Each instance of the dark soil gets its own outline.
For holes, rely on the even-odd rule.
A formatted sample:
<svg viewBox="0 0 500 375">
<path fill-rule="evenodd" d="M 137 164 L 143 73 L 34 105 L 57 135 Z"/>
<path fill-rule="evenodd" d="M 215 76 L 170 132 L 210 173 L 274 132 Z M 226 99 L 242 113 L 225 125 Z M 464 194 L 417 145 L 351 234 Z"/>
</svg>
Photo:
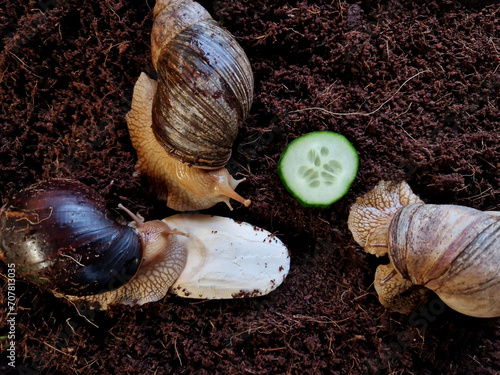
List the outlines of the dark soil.
<svg viewBox="0 0 500 375">
<path fill-rule="evenodd" d="M 379 304 L 372 285 L 374 271 L 380 260 L 365 254 L 352 238 L 346 224 L 350 204 L 382 179 L 406 180 L 425 202 L 460 204 L 483 210 L 500 210 L 500 5 L 492 1 L 360 1 L 353 4 L 342 1 L 202 1 L 212 15 L 236 36 L 247 53 L 255 72 L 255 98 L 250 117 L 239 133 L 228 169 L 234 174 L 248 178 L 237 190 L 254 202 L 248 209 L 237 205 L 231 213 L 222 203 L 206 212 L 245 220 L 275 233 L 290 247 L 291 271 L 283 286 L 263 298 L 222 301 L 195 301 L 176 297 L 134 308 L 116 306 L 108 312 L 83 311 L 80 315 L 74 306 L 24 282 L 17 281 L 16 366 L 21 374 L 155 374 L 178 373 L 215 374 L 500 374 L 500 319 L 469 318 L 444 306 L 435 296 L 409 317 L 388 311 Z M 136 155 L 129 138 L 124 116 L 129 111 L 133 86 L 141 71 L 154 75 L 149 52 L 153 1 L 6 0 L 0 4 L 0 193 L 3 203 L 17 191 L 46 177 L 71 177 L 96 188 L 111 209 L 120 203 L 152 220 L 173 214 L 152 192 L 144 178 L 135 174 Z M 285 190 L 276 175 L 276 165 L 284 145 L 307 132 L 327 129 L 346 135 L 360 154 L 359 174 L 347 196 L 327 209 L 302 208 Z M 1 373 L 16 373 L 7 363 L 7 281 L 0 277 L 0 321 Z M 8 267 L 1 265 L 4 276 Z"/>
</svg>

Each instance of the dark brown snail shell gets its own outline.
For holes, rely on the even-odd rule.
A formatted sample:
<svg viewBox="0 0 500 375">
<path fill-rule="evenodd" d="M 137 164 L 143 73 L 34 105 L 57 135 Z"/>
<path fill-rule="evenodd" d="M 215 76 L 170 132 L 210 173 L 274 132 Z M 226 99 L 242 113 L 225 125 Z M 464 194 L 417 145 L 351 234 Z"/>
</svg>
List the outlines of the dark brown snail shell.
<svg viewBox="0 0 500 375">
<path fill-rule="evenodd" d="M 133 277 L 141 261 L 142 252 L 140 237 L 133 228 L 116 223 L 104 205 L 102 199 L 91 189 L 78 181 L 62 179 L 55 179 L 41 182 L 22 191 L 1 209 L 0 216 L 0 258 L 8 264 L 12 263 L 16 265 L 16 273 L 27 280 L 53 292 L 78 296 L 102 293 L 119 288 Z"/>
<path fill-rule="evenodd" d="M 191 1 L 172 2 L 166 1 L 166 6 L 157 5 L 159 11 L 155 15 L 155 25 L 153 29 L 153 62 L 158 72 L 158 88 L 154 97 L 152 117 L 154 134 L 159 142 L 171 156 L 187 164 L 201 168 L 213 169 L 223 167 L 230 158 L 233 143 L 240 127 L 248 115 L 253 100 L 253 76 L 250 64 L 244 52 L 231 34 L 221 27 L 198 5 Z M 196 23 L 187 25 L 180 30 L 171 26 L 179 23 L 179 17 L 190 20 L 197 19 Z M 164 37 L 166 41 L 157 47 L 154 42 L 162 39 L 156 35 Z"/>
</svg>

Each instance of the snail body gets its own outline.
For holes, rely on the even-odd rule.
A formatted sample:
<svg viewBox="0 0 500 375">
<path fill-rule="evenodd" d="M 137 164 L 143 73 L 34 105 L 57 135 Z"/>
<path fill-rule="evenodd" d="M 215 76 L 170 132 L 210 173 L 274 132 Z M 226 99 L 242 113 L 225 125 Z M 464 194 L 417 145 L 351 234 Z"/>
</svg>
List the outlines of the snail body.
<svg viewBox="0 0 500 375">
<path fill-rule="evenodd" d="M 250 201 L 243 198 L 233 190 L 242 180 L 235 180 L 224 167 L 211 170 L 192 167 L 169 155 L 155 137 L 151 127 L 152 121 L 152 105 L 157 83 L 142 73 L 135 85 L 131 111 L 127 114 L 127 118 L 130 136 L 138 157 L 136 168 L 146 174 L 158 193 L 159 199 L 166 200 L 169 207 L 179 211 L 184 211 L 209 208 L 219 202 L 225 202 L 231 209 L 230 198 L 249 206 Z"/>
<path fill-rule="evenodd" d="M 354 238 L 367 252 L 378 256 L 389 255 L 390 264 L 378 266 L 375 277 L 375 288 L 383 305 L 399 312 L 409 313 L 421 302 L 428 290 L 432 290 L 449 306 L 455 310 L 467 315 L 479 317 L 500 317 L 500 212 L 485 212 L 464 206 L 424 204 L 411 190 L 405 182 L 398 184 L 382 181 L 370 192 L 357 200 L 351 209 L 348 224 Z"/>
<path fill-rule="evenodd" d="M 207 208 L 222 200 L 230 207 L 229 197 L 249 206 L 250 202 L 233 191 L 241 180 L 235 180 L 224 167 L 231 155 L 232 146 L 239 129 L 248 115 L 253 99 L 253 76 L 249 62 L 244 52 L 232 36 L 215 22 L 201 5 L 191 0 L 158 0 L 154 9 L 154 23 L 151 37 L 153 65 L 158 75 L 158 81 L 151 80 L 143 72 L 135 85 L 131 110 L 126 117 L 133 145 L 138 155 L 137 169 L 148 176 L 158 192 L 160 199 L 166 199 L 168 206 L 177 210 L 193 210 Z"/>
<path fill-rule="evenodd" d="M 55 179 L 41 182 L 22 191 L 0 210 L 0 260 L 15 265 L 17 275 L 61 297 L 74 301 L 88 301 L 94 307 L 104 309 L 113 304 L 139 305 L 160 300 L 169 292 L 185 297 L 198 298 L 230 298 L 258 290 L 256 295 L 267 294 L 282 282 L 289 268 L 288 251 L 282 243 L 268 232 L 244 223 L 238 223 L 230 219 L 204 215 L 177 215 L 161 220 L 145 221 L 123 208 L 135 221 L 130 225 L 123 225 L 114 221 L 99 195 L 83 184 L 73 180 Z M 236 235 L 240 242 L 228 240 Z M 265 263 L 275 267 L 262 267 Z"/>
</svg>

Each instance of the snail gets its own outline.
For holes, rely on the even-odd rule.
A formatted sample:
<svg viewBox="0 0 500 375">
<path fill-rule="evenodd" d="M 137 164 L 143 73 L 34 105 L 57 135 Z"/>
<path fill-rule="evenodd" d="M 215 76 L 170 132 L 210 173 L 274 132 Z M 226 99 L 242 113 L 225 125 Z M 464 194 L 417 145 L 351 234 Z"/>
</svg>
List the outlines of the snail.
<svg viewBox="0 0 500 375">
<path fill-rule="evenodd" d="M 390 264 L 378 266 L 375 276 L 375 287 L 382 305 L 402 313 L 410 313 L 423 301 L 429 290 L 435 292 L 446 305 L 463 314 L 478 317 L 500 317 L 500 211 L 481 211 L 466 206 L 425 204 L 411 190 L 406 182 L 397 183 L 381 181 L 374 189 L 363 197 L 358 198 L 351 208 L 348 220 L 348 226 L 355 240 L 366 252 L 379 256 L 389 255 Z"/>
<path fill-rule="evenodd" d="M 117 223 L 106 208 L 103 200 L 95 191 L 78 181 L 65 179 L 54 179 L 41 182 L 25 189 L 0 209 L 0 259 L 8 265 L 15 265 L 16 275 L 61 297 L 74 301 L 87 301 L 94 307 L 105 309 L 112 304 L 138 305 L 162 299 L 168 291 L 182 297 L 214 299 L 265 295 L 282 283 L 289 270 L 289 253 L 281 241 L 269 232 L 246 223 L 236 222 L 227 218 L 197 214 L 177 214 L 161 220 L 144 221 L 122 206 L 120 207 L 134 219 L 133 226 Z"/>
<path fill-rule="evenodd" d="M 158 0 L 154 8 L 154 21 L 151 38 L 152 62 L 158 76 L 158 81 L 149 78 L 145 73 L 141 74 L 134 87 L 131 109 L 126 118 L 132 143 L 138 155 L 137 170 L 148 176 L 158 193 L 159 198 L 167 201 L 167 206 L 179 211 L 194 210 L 209 208 L 219 202 L 225 202 L 231 210 L 230 198 L 248 206 L 251 202 L 235 192 L 236 186 L 245 179 L 235 180 L 224 167 L 230 158 L 233 143 L 241 126 L 249 113 L 253 98 L 253 74 L 247 56 L 231 34 L 219 26 L 202 6 L 191 0 Z"/>
</svg>

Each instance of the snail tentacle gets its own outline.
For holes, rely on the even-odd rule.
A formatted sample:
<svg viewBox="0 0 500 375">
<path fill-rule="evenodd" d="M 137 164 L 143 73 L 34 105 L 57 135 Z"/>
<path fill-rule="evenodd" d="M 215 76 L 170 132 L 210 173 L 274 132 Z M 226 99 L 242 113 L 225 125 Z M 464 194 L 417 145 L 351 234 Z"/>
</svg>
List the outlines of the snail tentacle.
<svg viewBox="0 0 500 375">
<path fill-rule="evenodd" d="M 405 279 L 390 263 L 386 265 L 379 265 L 375 273 L 374 285 L 380 301 L 383 306 L 397 312 L 404 314 L 409 314 L 418 306 L 423 302 L 430 292 L 429 289 L 413 284 L 411 281 Z"/>
</svg>

